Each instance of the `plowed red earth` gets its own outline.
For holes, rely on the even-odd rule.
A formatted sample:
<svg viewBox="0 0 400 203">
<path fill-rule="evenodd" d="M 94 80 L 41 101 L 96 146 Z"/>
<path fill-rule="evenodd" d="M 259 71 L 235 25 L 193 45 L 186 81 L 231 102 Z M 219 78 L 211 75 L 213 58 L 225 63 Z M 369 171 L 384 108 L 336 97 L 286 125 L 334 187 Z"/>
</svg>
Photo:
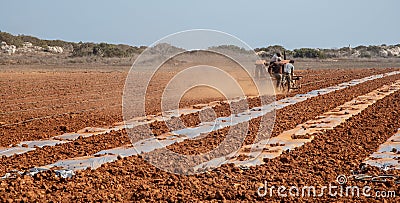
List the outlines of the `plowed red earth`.
<svg viewBox="0 0 400 203">
<path fill-rule="evenodd" d="M 0 115 L 0 146 L 7 146 L 11 144 L 16 144 L 22 141 L 42 139 L 59 135 L 65 132 L 75 132 L 85 127 L 92 126 L 98 127 L 111 125 L 116 122 L 122 121 L 121 102 L 123 86 L 125 81 L 126 73 L 115 72 L 109 73 L 78 72 L 46 73 L 10 73 L 0 73 L 1 80 L 8 88 L 1 89 L 2 101 Z M 341 83 L 353 79 L 391 71 L 394 69 L 352 69 L 333 69 L 331 70 L 304 70 L 298 71 L 298 75 L 305 75 L 303 83 L 307 84 L 299 91 L 293 92 L 286 96 L 293 96 L 298 93 L 304 93 L 308 91 Z M 150 98 L 153 102 L 150 106 L 149 113 L 155 114 L 160 111 L 160 106 L 157 101 L 162 92 L 158 92 L 153 95 L 154 99 Z M 199 101 L 190 100 L 181 102 L 182 107 L 189 106 L 199 103 L 209 103 L 217 98 L 206 98 Z M 230 113 L 216 107 L 217 116 L 225 116 Z M 278 95 L 277 99 L 285 98 L 285 95 Z M 191 122 L 192 126 L 198 122 Z M 161 128 L 161 133 L 166 131 Z"/>
<path fill-rule="evenodd" d="M 350 169 L 357 169 L 359 164 L 382 143 L 393 134 L 400 125 L 400 113 L 392 110 L 400 108 L 396 98 L 400 97 L 400 92 L 395 94 L 383 99 L 342 125 L 318 137 L 313 141 L 296 150 L 271 160 L 265 165 L 252 167 L 248 170 L 242 170 L 231 165 L 226 165 L 212 172 L 191 176 L 174 175 L 162 171 L 144 162 L 141 158 L 136 156 L 122 159 L 93 171 L 89 170 L 79 172 L 74 178 L 66 180 L 56 177 L 50 172 L 43 173 L 34 177 L 22 177 L 1 182 L 2 197 L 4 201 L 16 198 L 29 201 L 35 199 L 62 201 L 97 201 L 107 199 L 114 201 L 128 200 L 133 201 L 147 200 L 156 201 L 188 201 L 211 200 L 257 201 L 315 201 L 342 201 L 349 200 L 357 202 L 376 201 L 382 201 L 382 199 L 368 198 L 362 196 L 358 198 L 325 196 L 316 198 L 310 197 L 300 199 L 293 197 L 277 198 L 276 193 L 271 197 L 267 196 L 263 198 L 259 197 L 256 192 L 259 185 L 267 181 L 270 186 L 323 186 L 330 183 L 335 184 L 336 175 L 349 175 Z M 368 185 L 376 191 L 381 190 L 391 190 L 399 192 L 399 186 L 393 183 L 368 183 L 349 181 L 349 185 L 362 187 Z M 375 168 L 371 168 L 369 172 L 373 174 L 382 173 Z M 398 197 L 390 200 L 398 202 Z M 378 117 L 381 122 L 374 122 Z"/>
<path fill-rule="evenodd" d="M 53 172 L 44 172 L 33 177 L 23 176 L 14 179 L 0 180 L 0 197 L 2 202 L 25 201 L 59 201 L 63 202 L 80 201 L 196 201 L 208 200 L 213 201 L 225 200 L 238 201 L 344 201 L 383 201 L 378 198 L 329 196 L 315 197 L 280 197 L 275 193 L 271 196 L 261 197 L 257 196 L 257 188 L 267 180 L 269 186 L 323 186 L 336 183 L 337 174 L 350 175 L 350 170 L 357 170 L 361 162 L 397 131 L 400 126 L 400 93 L 398 92 L 379 101 L 345 123 L 297 149 L 271 160 L 266 164 L 245 170 L 229 165 L 225 165 L 213 171 L 201 174 L 188 176 L 170 174 L 154 167 L 137 156 L 125 158 L 105 165 L 95 170 L 79 171 L 73 178 L 63 179 L 55 176 Z M 122 120 L 121 109 L 121 97 L 125 73 L 114 72 L 110 73 L 68 73 L 0 73 L 1 83 L 9 88 L 1 89 L 2 100 L 0 116 L 2 124 L 0 138 L 1 147 L 17 143 L 23 140 L 31 140 L 51 137 L 67 132 L 73 132 L 88 126 L 108 126 Z M 23 154 L 1 159 L 0 175 L 13 169 L 23 170 L 52 163 L 58 160 L 94 154 L 101 150 L 120 146 L 130 143 L 125 131 L 121 131 L 87 138 L 81 138 L 73 142 L 52 147 L 47 147 Z M 395 75 L 365 83 L 304 101 L 277 111 L 273 135 L 276 135 L 363 94 L 400 79 L 400 75 Z M 303 83 L 309 83 L 299 91 L 291 93 L 287 97 L 351 80 L 394 70 L 390 69 L 330 69 L 328 70 L 306 70 L 298 71 L 298 75 L 305 75 Z M 223 129 L 198 140 L 189 140 L 169 146 L 170 149 L 183 154 L 196 154 L 208 151 L 220 143 L 224 137 L 227 129 Z M 375 190 L 394 190 L 400 195 L 400 186 L 392 182 L 382 184 L 349 180 L 348 185 L 370 186 Z M 258 120 L 254 119 L 250 123 L 250 132 L 247 138 L 249 144 L 254 138 Z M 189 115 L 184 118 L 186 124 L 193 126 L 199 123 L 198 115 Z M 231 114 L 225 104 L 215 108 L 219 116 Z M 183 101 L 181 106 L 188 106 L 201 102 L 210 102 L 216 98 L 208 98 L 201 101 Z M 160 121 L 152 126 L 159 133 L 168 131 Z M 370 166 L 367 172 L 372 175 L 384 172 Z M 150 112 L 159 113 L 159 106 L 155 103 Z M 250 100 L 250 105 L 257 106 L 258 99 Z M 26 120 L 49 116 L 50 117 L 31 121 Z M 392 198 L 387 201 L 399 201 L 399 198 Z M 280 94 L 277 100 L 286 96 Z M 22 121 L 28 121 L 20 124 L 14 124 Z"/>
<path fill-rule="evenodd" d="M 312 98 L 304 102 L 301 102 L 287 107 L 283 109 L 277 110 L 274 126 L 271 136 L 274 137 L 286 130 L 292 129 L 299 124 L 303 123 L 308 120 L 310 120 L 321 114 L 349 101 L 358 96 L 363 95 L 376 89 L 384 85 L 400 79 L 400 75 L 393 76 L 390 76 L 386 78 L 366 82 L 356 86 L 347 88 L 343 90 L 337 91 L 324 95 Z M 220 144 L 228 133 L 229 128 L 224 128 L 224 129 L 211 133 L 207 136 L 201 139 L 193 140 L 186 140 L 182 142 L 168 146 L 167 148 L 178 153 L 189 155 L 205 153 L 210 151 Z M 259 119 L 255 119 L 250 122 L 249 131 L 244 144 L 251 144 L 259 130 L 263 133 L 263 129 L 258 129 L 261 118 Z M 266 119 L 271 115 L 266 115 L 265 118 Z"/>
<path fill-rule="evenodd" d="M 84 139 L 80 139 L 72 143 L 64 144 L 54 147 L 50 147 L 38 148 L 37 150 L 11 157 L 5 157 L 1 158 L 2 164 L 0 168 L 0 175 L 14 169 L 19 170 L 25 170 L 34 167 L 50 164 L 58 160 L 94 154 L 95 152 L 121 146 L 130 143 L 125 131 L 103 135 L 100 135 Z M 272 135 L 274 136 L 297 125 L 313 118 L 318 115 L 346 102 L 356 97 L 371 91 L 383 85 L 400 78 L 400 74 L 379 80 L 370 81 L 347 89 L 321 96 L 278 110 Z M 229 128 L 227 128 L 211 133 L 203 139 L 193 140 L 189 140 L 169 146 L 168 148 L 178 153 L 189 155 L 205 153 L 213 149 L 223 141 L 227 133 Z M 253 119 L 250 123 L 248 136 L 245 143 L 248 144 L 254 139 L 258 129 L 260 119 Z M 157 135 L 169 131 L 163 122 L 157 122 L 151 125 Z M 197 124 L 199 120 L 197 115 L 188 115 L 183 117 L 187 123 Z M 220 114 L 228 114 L 229 110 L 227 105 L 226 108 L 219 108 Z M 256 106 L 257 100 L 251 100 L 250 106 Z M 328 103 L 325 105 L 319 105 L 322 103 Z"/>
</svg>

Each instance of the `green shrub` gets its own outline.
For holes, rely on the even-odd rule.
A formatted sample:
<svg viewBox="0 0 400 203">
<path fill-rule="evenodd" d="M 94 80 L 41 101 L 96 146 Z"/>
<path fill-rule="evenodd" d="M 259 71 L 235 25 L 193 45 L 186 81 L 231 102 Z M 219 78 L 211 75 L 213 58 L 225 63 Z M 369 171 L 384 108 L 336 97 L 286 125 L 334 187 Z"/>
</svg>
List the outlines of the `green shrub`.
<svg viewBox="0 0 400 203">
<path fill-rule="evenodd" d="M 90 56 L 111 57 L 131 57 L 132 55 L 141 53 L 145 48 L 146 47 L 134 47 L 126 45 L 117 45 L 105 43 L 96 44 L 94 43 L 84 43 L 80 42 L 74 46 L 72 56 L 75 57 Z"/>
<path fill-rule="evenodd" d="M 298 58 L 325 58 L 325 55 L 320 50 L 308 48 L 302 48 L 300 49 L 294 49 L 293 53 L 294 51 L 293 57 Z"/>
<path fill-rule="evenodd" d="M 364 51 L 360 53 L 360 57 L 363 58 L 371 58 L 372 57 L 370 52 L 368 51 Z"/>
<path fill-rule="evenodd" d="M 252 51 L 250 50 L 246 50 L 245 48 L 234 45 L 222 45 L 218 46 L 215 46 L 207 48 L 210 50 L 216 50 L 214 51 L 221 50 L 228 50 L 238 53 L 252 53 Z"/>
</svg>

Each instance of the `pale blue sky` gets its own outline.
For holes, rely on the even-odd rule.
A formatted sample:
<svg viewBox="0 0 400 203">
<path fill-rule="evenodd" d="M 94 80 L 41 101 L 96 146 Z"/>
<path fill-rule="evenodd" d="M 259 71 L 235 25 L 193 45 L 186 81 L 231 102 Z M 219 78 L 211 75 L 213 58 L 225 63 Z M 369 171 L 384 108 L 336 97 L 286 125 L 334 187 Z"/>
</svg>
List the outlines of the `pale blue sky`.
<svg viewBox="0 0 400 203">
<path fill-rule="evenodd" d="M 16 34 L 22 34 L 31 35 L 46 39 L 60 39 L 68 41 L 72 41 L 121 43 L 133 45 L 149 45 L 161 38 L 172 33 L 189 29 L 214 29 L 234 35 L 253 47 L 260 47 L 278 44 L 290 49 L 302 47 L 315 47 L 326 48 L 363 45 L 400 44 L 400 11 L 400 1 L 396 0 L 291 0 L 282 1 L 208 0 L 195 1 L 161 0 L 144 0 L 140 1 L 126 0 L 66 0 L 62 1 L 48 0 L 1 0 L 0 25 L 0 30 Z"/>
</svg>

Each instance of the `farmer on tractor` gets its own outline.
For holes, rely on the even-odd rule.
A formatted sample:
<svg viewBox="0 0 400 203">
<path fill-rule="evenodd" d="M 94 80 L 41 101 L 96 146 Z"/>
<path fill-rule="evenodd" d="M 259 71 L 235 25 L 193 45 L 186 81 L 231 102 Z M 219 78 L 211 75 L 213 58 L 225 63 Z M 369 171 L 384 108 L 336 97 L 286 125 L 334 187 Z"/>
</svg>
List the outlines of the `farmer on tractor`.
<svg viewBox="0 0 400 203">
<path fill-rule="evenodd" d="M 282 60 L 281 55 L 281 53 L 277 52 L 279 53 L 275 53 L 271 59 L 270 62 L 270 64 L 277 62 L 280 62 Z"/>
</svg>

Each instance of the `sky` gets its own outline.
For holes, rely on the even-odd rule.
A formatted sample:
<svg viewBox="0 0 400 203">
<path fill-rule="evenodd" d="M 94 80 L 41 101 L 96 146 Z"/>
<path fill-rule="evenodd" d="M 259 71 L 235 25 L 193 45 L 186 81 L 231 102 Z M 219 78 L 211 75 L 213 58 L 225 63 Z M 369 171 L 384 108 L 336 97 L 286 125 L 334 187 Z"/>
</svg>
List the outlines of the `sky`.
<svg viewBox="0 0 400 203">
<path fill-rule="evenodd" d="M 0 31 L 16 34 L 32 35 L 44 39 L 58 39 L 69 41 L 120 43 L 138 46 L 142 45 L 147 46 L 168 35 L 185 30 L 196 29 L 210 29 L 225 32 L 235 36 L 254 48 L 279 44 L 288 49 L 305 47 L 316 48 L 338 48 L 346 46 L 393 44 L 400 44 L 400 11 L 400 0 L 288 0 L 282 1 L 258 0 L 203 0 L 199 1 L 159 0 L 144 0 L 140 1 L 128 0 L 66 0 L 62 1 L 46 0 L 1 0 L 0 25 Z"/>
</svg>

